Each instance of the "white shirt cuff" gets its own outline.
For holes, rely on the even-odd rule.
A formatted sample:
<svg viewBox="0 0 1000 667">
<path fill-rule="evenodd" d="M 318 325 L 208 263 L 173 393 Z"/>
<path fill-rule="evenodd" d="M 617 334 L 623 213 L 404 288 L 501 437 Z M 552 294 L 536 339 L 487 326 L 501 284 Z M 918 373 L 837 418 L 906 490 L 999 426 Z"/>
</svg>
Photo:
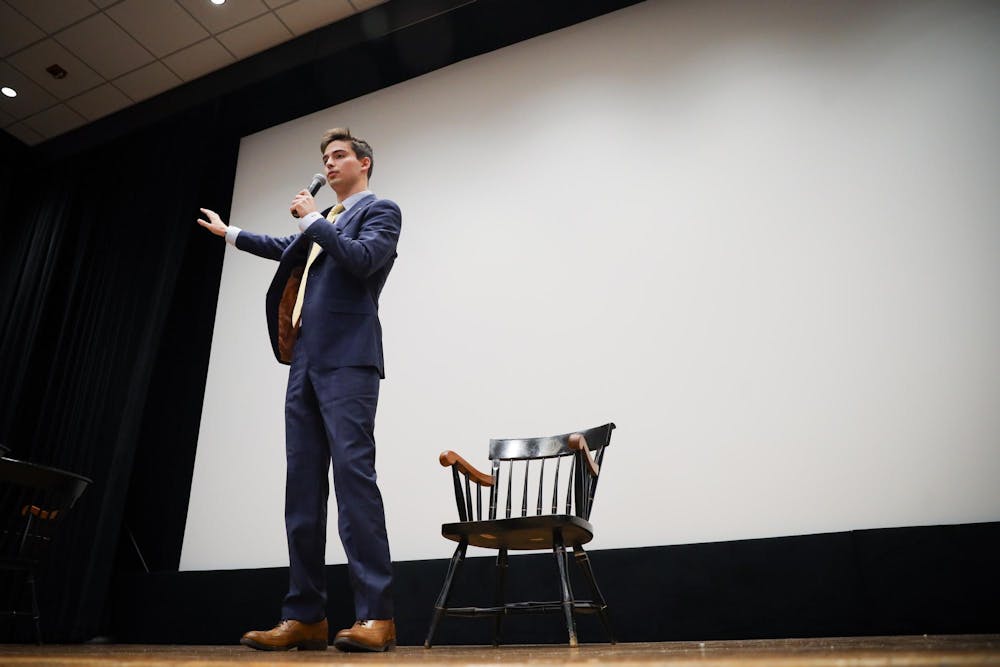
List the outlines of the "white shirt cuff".
<svg viewBox="0 0 1000 667">
<path fill-rule="evenodd" d="M 315 211 L 308 214 L 303 218 L 299 219 L 298 224 L 300 231 L 305 232 L 308 227 L 314 222 L 318 220 L 323 218 L 322 213 Z"/>
<path fill-rule="evenodd" d="M 230 245 L 235 246 L 237 238 L 242 229 L 238 227 L 233 225 L 229 225 L 226 232 L 225 237 L 226 242 Z"/>
</svg>

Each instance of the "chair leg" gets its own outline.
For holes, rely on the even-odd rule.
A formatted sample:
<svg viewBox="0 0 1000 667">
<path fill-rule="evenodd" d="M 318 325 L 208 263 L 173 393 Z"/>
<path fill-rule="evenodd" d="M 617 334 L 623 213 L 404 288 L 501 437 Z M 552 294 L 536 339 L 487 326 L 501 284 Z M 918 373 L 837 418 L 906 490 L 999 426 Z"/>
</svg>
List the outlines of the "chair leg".
<svg viewBox="0 0 1000 667">
<path fill-rule="evenodd" d="M 495 603 L 497 607 L 503 607 L 505 603 L 505 584 L 508 565 L 508 551 L 506 547 L 501 547 L 499 550 L 496 563 L 496 576 Z M 494 630 L 493 645 L 498 646 L 500 642 L 500 638 L 505 611 L 504 609 L 500 609 L 495 617 Z"/>
<path fill-rule="evenodd" d="M 598 610 L 599 617 L 610 639 L 611 644 L 617 644 L 611 623 L 607 602 L 600 591 L 593 573 L 589 557 L 581 545 L 573 546 L 575 561 L 582 571 L 591 588 L 594 599 L 600 606 Z"/>
<path fill-rule="evenodd" d="M 569 637 L 569 645 L 576 648 L 578 644 L 574 618 L 572 589 L 570 583 L 567 565 L 567 555 L 560 530 L 555 530 L 553 536 L 553 545 L 560 577 L 562 597 L 562 605 Z"/>
<path fill-rule="evenodd" d="M 431 648 L 436 631 L 440 621 L 446 610 L 450 595 L 454 577 L 464 561 L 467 548 L 467 542 L 463 540 L 459 544 L 454 553 L 450 562 L 444 583 L 437 599 L 428 634 L 424 644 L 425 648 Z"/>
<path fill-rule="evenodd" d="M 28 569 L 28 576 L 26 582 L 30 589 L 32 609 L 32 614 L 36 636 L 36 641 L 38 645 L 42 645 L 42 637 L 40 623 L 40 613 L 37 599 L 36 584 L 34 568 Z"/>
</svg>

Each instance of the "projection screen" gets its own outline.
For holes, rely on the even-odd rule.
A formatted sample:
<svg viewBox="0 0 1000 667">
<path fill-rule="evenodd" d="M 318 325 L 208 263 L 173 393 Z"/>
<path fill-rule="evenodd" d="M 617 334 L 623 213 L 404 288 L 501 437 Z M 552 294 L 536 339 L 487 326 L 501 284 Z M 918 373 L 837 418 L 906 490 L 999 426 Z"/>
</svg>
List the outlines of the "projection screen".
<svg viewBox="0 0 1000 667">
<path fill-rule="evenodd" d="M 287 203 L 320 167 L 319 137 L 328 127 L 348 125 L 375 147 L 374 192 L 398 202 L 404 214 L 399 256 L 380 301 L 387 363 L 377 422 L 377 462 L 394 560 L 449 557 L 439 524 L 456 519 L 450 477 L 436 462 L 439 451 L 451 448 L 486 470 L 488 438 L 555 434 L 616 421 L 594 514 L 595 549 L 742 539 L 882 527 L 1000 520 L 1000 140 L 1000 16 L 994 3 L 745 3 L 652 1 L 457 64 L 250 136 L 241 143 L 230 221 L 246 230 L 282 236 L 295 232 Z M 284 474 L 283 401 L 287 370 L 272 359 L 264 318 L 264 295 L 277 264 L 226 248 L 181 565 L 183 571 L 288 565 L 282 517 Z M 344 563 L 332 496 L 327 562 Z M 317 198 L 330 206 L 334 194 L 326 187 Z"/>
</svg>

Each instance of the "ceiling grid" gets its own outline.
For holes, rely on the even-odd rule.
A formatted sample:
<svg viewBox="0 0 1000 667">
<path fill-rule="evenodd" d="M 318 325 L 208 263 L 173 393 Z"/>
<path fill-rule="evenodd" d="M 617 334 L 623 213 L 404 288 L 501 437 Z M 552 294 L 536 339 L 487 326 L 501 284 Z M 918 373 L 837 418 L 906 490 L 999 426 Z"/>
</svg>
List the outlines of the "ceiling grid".
<svg viewBox="0 0 1000 667">
<path fill-rule="evenodd" d="M 0 0 L 0 85 L 16 89 L 17 97 L 0 97 L 0 128 L 29 146 L 37 144 L 319 28 L 371 8 L 386 0 L 231 0 L 220 6 L 208 0 L 61 0 L 57 3 L 39 3 L 34 0 Z M 57 78 L 46 70 L 56 64 L 66 72 L 64 78 Z"/>
</svg>

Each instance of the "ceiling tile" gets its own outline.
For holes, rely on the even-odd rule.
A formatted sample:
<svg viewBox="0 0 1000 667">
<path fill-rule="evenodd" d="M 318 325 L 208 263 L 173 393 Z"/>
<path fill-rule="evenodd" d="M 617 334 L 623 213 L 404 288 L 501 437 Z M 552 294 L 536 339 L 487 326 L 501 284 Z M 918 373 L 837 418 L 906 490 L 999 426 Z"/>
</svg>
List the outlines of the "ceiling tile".
<svg viewBox="0 0 1000 667">
<path fill-rule="evenodd" d="M 104 82 L 101 77 L 53 39 L 45 39 L 9 57 L 7 61 L 44 88 L 61 99 L 66 99 Z M 57 64 L 67 71 L 67 76 L 62 79 L 55 79 L 45 69 L 52 64 Z"/>
<path fill-rule="evenodd" d="M 57 103 L 57 99 L 20 72 L 16 70 L 5 62 L 0 62 L 0 85 L 8 85 L 15 89 L 18 93 L 17 97 L 11 98 L 0 96 L 0 106 L 5 112 L 17 119 L 22 119 Z"/>
<path fill-rule="evenodd" d="M 163 59 L 164 63 L 184 80 L 189 81 L 221 68 L 235 61 L 234 57 L 214 38 L 210 38 L 176 53 Z"/>
<path fill-rule="evenodd" d="M 122 0 L 91 0 L 92 3 L 101 8 L 104 9 L 121 1 Z"/>
<path fill-rule="evenodd" d="M 126 0 L 105 11 L 109 16 L 157 56 L 161 57 L 202 40 L 209 36 L 207 31 L 173 0 Z"/>
<path fill-rule="evenodd" d="M 22 122 L 5 128 L 4 130 L 24 143 L 30 146 L 40 143 L 44 140 L 43 136 Z"/>
<path fill-rule="evenodd" d="M 268 7 L 260 0 L 246 0 L 232 1 L 219 6 L 205 0 L 178 0 L 191 14 L 199 22 L 211 32 L 216 34 L 260 15 L 268 11 Z"/>
<path fill-rule="evenodd" d="M 53 33 L 65 27 L 97 12 L 97 8 L 88 0 L 56 0 L 58 2 L 33 0 L 7 0 L 8 3 L 48 33 Z"/>
<path fill-rule="evenodd" d="M 292 37 L 287 28 L 272 14 L 268 13 L 230 30 L 220 34 L 218 38 L 226 47 L 239 58 L 243 58 L 285 41 Z"/>
<path fill-rule="evenodd" d="M 276 12 L 283 22 L 297 35 L 301 35 L 356 13 L 348 0 L 295 0 L 297 1 L 276 10 Z"/>
<path fill-rule="evenodd" d="M 87 123 L 85 119 L 67 106 L 63 104 L 59 104 L 28 118 L 23 122 L 47 139 L 56 136 Z"/>
<path fill-rule="evenodd" d="M 0 126 L 7 126 L 13 124 L 16 119 L 1 109 L 0 110 Z"/>
<path fill-rule="evenodd" d="M 45 33 L 19 13 L 3 2 L 0 2 L 0 56 L 5 56 L 45 37 Z"/>
<path fill-rule="evenodd" d="M 112 83 L 131 98 L 136 101 L 148 98 L 160 93 L 181 83 L 180 79 L 161 63 L 157 61 L 140 69 L 120 77 Z"/>
<path fill-rule="evenodd" d="M 110 84 L 106 84 L 86 92 L 65 102 L 74 110 L 89 120 L 95 120 L 132 104 L 131 100 L 122 92 Z"/>
<path fill-rule="evenodd" d="M 289 4 L 295 0 L 265 0 L 266 4 L 273 9 L 273 8 L 277 8 Z"/>
<path fill-rule="evenodd" d="M 349 0 L 355 9 L 359 11 L 363 11 L 384 3 L 387 0 Z"/>
<path fill-rule="evenodd" d="M 63 31 L 55 36 L 56 40 L 107 79 L 111 79 L 150 62 L 155 58 L 125 31 L 103 14 L 98 14 Z"/>
</svg>

